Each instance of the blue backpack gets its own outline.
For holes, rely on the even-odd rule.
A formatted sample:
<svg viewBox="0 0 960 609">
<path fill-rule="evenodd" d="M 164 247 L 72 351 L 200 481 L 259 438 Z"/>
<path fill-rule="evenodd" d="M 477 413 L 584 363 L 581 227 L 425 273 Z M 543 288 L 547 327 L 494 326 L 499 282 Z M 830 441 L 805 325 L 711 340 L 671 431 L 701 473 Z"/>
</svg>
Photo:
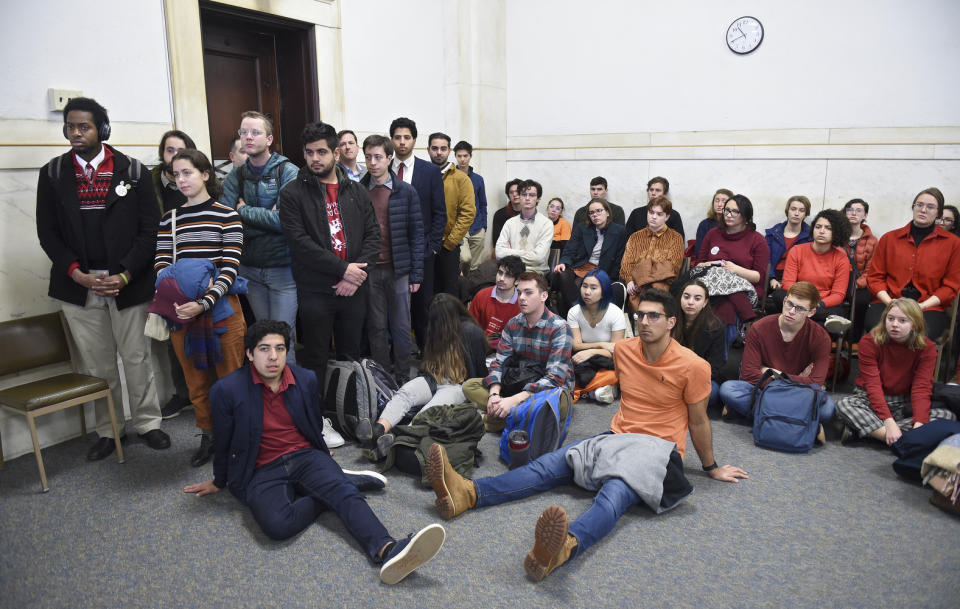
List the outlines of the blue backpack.
<svg viewBox="0 0 960 609">
<path fill-rule="evenodd" d="M 515 430 L 524 430 L 527 434 L 530 442 L 528 453 L 531 461 L 542 455 L 553 451 L 561 446 L 567 434 L 571 420 L 573 399 L 571 393 L 563 387 L 546 391 L 537 392 L 524 402 L 512 409 L 505 421 L 505 428 L 500 438 L 499 446 L 500 456 L 509 466 L 510 461 L 509 434 Z"/>
<path fill-rule="evenodd" d="M 757 446 L 784 452 L 800 453 L 809 451 L 814 445 L 819 426 L 819 410 L 830 399 L 825 390 L 817 386 L 801 383 L 768 369 L 763 375 L 753 390 L 752 398 L 754 442 Z"/>
</svg>

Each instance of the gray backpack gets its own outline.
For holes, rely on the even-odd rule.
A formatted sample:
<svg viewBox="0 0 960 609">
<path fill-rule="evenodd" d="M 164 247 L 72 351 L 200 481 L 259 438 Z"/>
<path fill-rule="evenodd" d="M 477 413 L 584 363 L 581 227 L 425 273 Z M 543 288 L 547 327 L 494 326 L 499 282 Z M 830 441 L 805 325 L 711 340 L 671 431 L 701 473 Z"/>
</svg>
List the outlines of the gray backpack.
<svg viewBox="0 0 960 609">
<path fill-rule="evenodd" d="M 376 422 L 386 405 L 399 388 L 392 375 L 372 359 L 363 359 L 359 361 L 344 361 L 332 360 L 328 362 L 324 382 L 324 416 L 330 418 L 335 428 L 346 437 L 352 440 L 356 440 L 355 428 L 360 421 L 366 419 L 372 424 Z"/>
</svg>

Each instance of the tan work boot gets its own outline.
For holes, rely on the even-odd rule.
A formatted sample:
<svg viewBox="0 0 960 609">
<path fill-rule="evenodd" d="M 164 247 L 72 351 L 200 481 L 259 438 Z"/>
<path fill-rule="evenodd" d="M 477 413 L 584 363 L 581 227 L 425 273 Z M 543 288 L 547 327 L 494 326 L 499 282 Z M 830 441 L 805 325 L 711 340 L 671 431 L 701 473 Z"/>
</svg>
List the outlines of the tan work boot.
<svg viewBox="0 0 960 609">
<path fill-rule="evenodd" d="M 815 442 L 825 446 L 826 442 L 825 431 L 823 426 L 824 425 L 820 424 L 818 430 L 815 440 Z"/>
<path fill-rule="evenodd" d="M 444 447 L 437 443 L 431 445 L 427 461 L 428 476 L 436 496 L 435 503 L 440 514 L 445 519 L 450 519 L 475 506 L 477 499 L 475 486 L 472 481 L 463 477 L 454 470 L 449 461 Z"/>
<path fill-rule="evenodd" d="M 550 506 L 542 513 L 537 522 L 535 530 L 535 543 L 533 548 L 528 554 L 524 563 L 524 567 L 528 575 L 536 581 L 540 581 L 555 569 L 569 560 L 578 543 L 576 538 L 568 532 L 569 526 L 569 519 L 564 509 L 559 506 Z"/>
<path fill-rule="evenodd" d="M 494 417 L 488 414 L 484 414 L 482 418 L 484 426 L 486 432 L 493 433 L 501 433 L 506 427 L 505 419 Z"/>
</svg>

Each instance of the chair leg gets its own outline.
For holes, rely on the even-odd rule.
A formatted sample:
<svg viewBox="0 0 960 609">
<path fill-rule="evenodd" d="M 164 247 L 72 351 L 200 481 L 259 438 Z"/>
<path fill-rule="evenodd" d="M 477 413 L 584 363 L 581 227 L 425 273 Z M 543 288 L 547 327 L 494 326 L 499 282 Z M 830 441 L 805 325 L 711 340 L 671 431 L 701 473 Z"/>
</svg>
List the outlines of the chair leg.
<svg viewBox="0 0 960 609">
<path fill-rule="evenodd" d="M 114 435 L 115 445 L 118 459 L 118 463 L 124 463 L 125 459 L 122 446 L 120 432 L 116 416 L 112 399 L 112 394 L 108 392 L 106 396 L 108 401 L 108 410 L 110 415 L 111 423 Z"/>
<path fill-rule="evenodd" d="M 41 480 L 41 484 L 42 492 L 48 492 L 49 488 L 46 476 L 39 443 L 37 433 L 34 417 L 28 412 L 27 419 L 35 454 Z"/>
<path fill-rule="evenodd" d="M 3 451 L 2 444 L 2 435 L 0 435 L 0 468 L 4 467 Z"/>
<path fill-rule="evenodd" d="M 79 413 L 81 429 L 81 435 L 83 440 L 86 441 L 87 437 L 87 432 L 85 420 L 85 404 L 80 404 L 78 409 Z"/>
<path fill-rule="evenodd" d="M 840 367 L 839 362 L 842 352 L 844 335 L 838 335 L 836 350 L 834 354 L 834 361 L 831 391 L 835 393 L 839 367 Z"/>
</svg>

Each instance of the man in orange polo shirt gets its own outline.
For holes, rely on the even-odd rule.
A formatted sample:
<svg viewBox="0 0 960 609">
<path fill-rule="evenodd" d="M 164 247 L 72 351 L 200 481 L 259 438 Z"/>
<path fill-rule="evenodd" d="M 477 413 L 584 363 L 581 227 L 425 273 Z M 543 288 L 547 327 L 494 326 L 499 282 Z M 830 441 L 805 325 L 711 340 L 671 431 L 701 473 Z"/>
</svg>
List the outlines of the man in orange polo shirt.
<svg viewBox="0 0 960 609">
<path fill-rule="evenodd" d="M 609 432 L 562 447 L 506 474 L 470 481 L 453 470 L 441 445 L 432 444 L 428 460 L 428 475 L 437 497 L 436 504 L 442 517 L 449 519 L 470 508 L 493 505 L 526 497 L 562 484 L 573 484 L 599 492 L 592 506 L 572 523 L 559 505 L 547 508 L 536 523 L 534 547 L 523 564 L 529 576 L 538 581 L 611 531 L 619 517 L 633 504 L 642 502 L 658 513 L 676 506 L 693 489 L 684 476 L 682 462 L 688 428 L 704 470 L 712 479 L 733 482 L 749 476 L 740 468 L 729 465 L 719 467 L 713 455 L 711 426 L 706 411 L 711 389 L 710 365 L 669 336 L 676 321 L 676 302 L 666 291 L 650 288 L 642 293 L 638 307 L 638 337 L 618 342 L 613 355 L 622 393 L 620 408 L 612 420 Z M 639 475 L 654 483 L 646 486 L 635 478 Z"/>
</svg>

